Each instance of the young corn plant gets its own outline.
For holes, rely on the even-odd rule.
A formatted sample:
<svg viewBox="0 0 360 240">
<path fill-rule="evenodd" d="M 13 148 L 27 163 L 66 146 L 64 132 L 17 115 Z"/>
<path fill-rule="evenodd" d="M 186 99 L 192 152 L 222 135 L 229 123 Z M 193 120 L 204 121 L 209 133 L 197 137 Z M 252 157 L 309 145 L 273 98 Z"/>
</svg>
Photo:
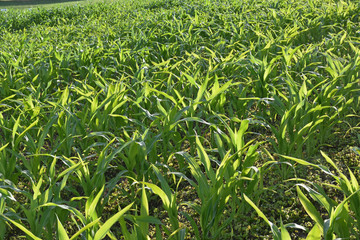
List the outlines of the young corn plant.
<svg viewBox="0 0 360 240">
<path fill-rule="evenodd" d="M 185 239 L 186 229 L 180 225 L 178 217 L 178 206 L 176 200 L 176 193 L 177 192 L 173 193 L 168 183 L 160 171 L 155 165 L 151 165 L 152 168 L 157 178 L 160 183 L 161 187 L 160 187 L 153 183 L 147 182 L 139 182 L 150 189 L 155 194 L 159 196 L 162 202 L 164 209 L 168 212 L 169 220 L 171 225 L 170 229 L 163 225 L 163 230 L 167 235 L 169 239 Z M 148 215 L 148 212 L 146 204 L 147 200 L 142 199 L 142 203 L 145 206 L 142 206 L 142 214 Z M 161 222 L 153 218 L 152 220 L 157 226 L 157 233 L 158 235 L 160 230 L 159 226 Z M 142 198 L 146 197 L 144 189 Z M 122 225 L 124 229 L 124 221 Z M 139 220 L 141 221 L 141 217 Z M 148 226 L 149 225 L 143 225 Z"/>
<path fill-rule="evenodd" d="M 345 102 L 340 99 L 342 95 L 335 95 L 336 92 L 332 91 L 333 94 L 326 96 L 326 101 L 321 101 L 321 104 L 316 104 L 320 102 L 320 101 L 309 102 L 309 98 L 316 90 L 319 85 L 315 86 L 309 90 L 307 88 L 307 83 L 305 80 L 300 89 L 297 89 L 296 84 L 291 82 L 292 87 L 290 87 L 293 98 L 288 98 L 282 95 L 282 99 L 286 100 L 285 104 L 277 97 L 274 98 L 273 104 L 274 108 L 281 117 L 278 127 L 270 125 L 276 139 L 270 139 L 275 151 L 280 154 L 289 155 L 296 157 L 300 157 L 313 154 L 317 150 L 312 146 L 319 146 L 325 142 L 329 132 L 334 125 L 341 122 L 341 118 L 339 116 L 347 106 L 350 106 L 351 100 Z M 282 177 L 285 178 L 289 177 L 289 169 L 283 165 L 281 172 Z M 335 102 L 336 98 L 340 106 L 338 109 L 334 111 L 334 106 L 331 106 L 330 102 Z M 324 92 L 322 92 L 315 98 L 318 99 L 323 96 Z M 329 86 L 333 87 L 335 85 L 331 84 Z"/>
<path fill-rule="evenodd" d="M 264 166 L 257 168 L 254 166 L 258 158 L 258 148 L 262 142 L 256 142 L 252 140 L 245 143 L 245 136 L 249 127 L 250 120 L 242 120 L 234 119 L 234 122 L 241 121 L 239 128 L 233 127 L 235 128 L 230 127 L 220 116 L 217 116 L 225 127 L 228 135 L 220 131 L 214 132 L 214 138 L 220 157 L 224 159 L 227 152 L 226 149 L 229 149 L 235 158 L 230 162 L 230 166 L 226 167 L 225 178 L 228 180 L 240 173 L 240 178 L 244 178 L 244 180 L 239 180 L 238 185 L 241 193 L 246 193 L 254 197 L 261 192 L 262 180 L 261 172 Z M 248 183 L 244 183 L 250 179 L 252 180 Z"/>
<path fill-rule="evenodd" d="M 327 187 L 333 188 L 343 194 L 343 199 L 341 202 L 337 202 L 329 197 L 321 185 L 313 182 L 311 187 L 301 183 L 297 185 L 297 192 L 300 201 L 308 215 L 315 221 L 315 225 L 310 232 L 312 237 L 308 239 L 317 239 L 321 237 L 325 239 L 344 238 L 349 238 L 357 235 L 360 228 L 359 222 L 360 214 L 359 208 L 360 204 L 360 189 L 357 179 L 349 167 L 348 170 L 349 177 L 347 177 L 325 153 L 321 152 L 322 155 L 326 161 L 338 173 L 336 174 L 332 173 L 327 167 L 320 165 L 313 164 L 301 159 L 285 156 L 282 157 L 302 165 L 314 167 L 322 170 L 325 174 L 334 179 L 336 184 L 326 184 Z M 303 192 L 301 188 L 305 189 L 313 200 L 315 201 L 327 211 L 328 215 L 328 219 L 323 219 L 319 211 Z M 299 181 L 308 181 L 301 179 L 293 179 Z"/>
<path fill-rule="evenodd" d="M 188 162 L 190 170 L 196 181 L 196 182 L 187 177 L 186 178 L 189 182 L 196 190 L 201 202 L 200 204 L 190 202 L 186 204 L 193 208 L 200 216 L 200 229 L 195 223 L 194 219 L 188 213 L 183 213 L 192 225 L 195 230 L 197 238 L 202 239 L 206 239 L 212 237 L 219 237 L 222 232 L 232 221 L 235 215 L 236 211 L 239 207 L 236 195 L 242 192 L 246 192 L 250 194 L 256 194 L 259 181 L 258 172 L 253 172 L 252 168 L 257 156 L 256 150 L 258 145 L 254 145 L 247 148 L 243 146 L 238 146 L 240 149 L 231 155 L 231 150 L 224 152 L 224 146 L 220 137 L 218 141 L 220 155 L 224 154 L 219 164 L 218 168 L 214 171 L 210 158 L 202 144 L 200 138 L 196 137 L 196 147 L 198 155 L 198 159 L 191 156 L 185 152 L 179 152 L 176 154 L 181 156 Z M 232 135 L 233 138 L 237 138 L 236 143 L 243 140 L 243 135 L 246 131 L 248 122 L 244 121 L 239 131 Z M 230 208 L 230 212 L 225 221 L 222 213 L 226 208 Z M 248 151 L 245 157 L 241 156 L 239 151 L 245 151 L 246 148 Z"/>
<path fill-rule="evenodd" d="M 94 220 L 87 224 L 83 227 L 78 230 L 73 236 L 69 237 L 69 236 L 59 218 L 57 218 L 57 235 L 58 239 L 65 240 L 71 240 L 76 239 L 84 234 L 84 232 L 88 232 L 89 233 L 87 235 L 82 238 L 84 239 L 99 240 L 103 239 L 108 236 L 109 237 L 114 239 L 115 238 L 111 232 L 111 227 L 120 220 L 123 215 L 128 211 L 129 211 L 133 204 L 132 202 L 131 204 L 122 209 L 117 213 L 111 217 L 99 227 L 97 227 L 95 231 L 94 226 L 98 225 L 100 218 Z M 78 216 L 81 220 L 81 213 L 78 213 Z M 94 208 L 93 204 L 92 203 L 89 207 Z M 94 214 L 90 210 L 89 214 Z M 89 234 L 90 231 L 91 234 Z"/>
<path fill-rule="evenodd" d="M 46 176 L 46 171 L 45 167 L 42 167 L 39 174 L 42 175 L 38 181 L 34 180 L 29 173 L 26 175 L 31 185 L 30 191 L 20 190 L 12 186 L 11 189 L 22 194 L 26 198 L 28 202 L 22 204 L 16 201 L 12 202 L 15 209 L 21 209 L 21 211 L 25 217 L 24 219 L 18 217 L 14 219 L 14 216 L 4 214 L 2 215 L 6 222 L 13 224 L 29 236 L 35 239 L 44 238 L 51 238 L 56 221 L 55 214 L 58 214 L 63 220 L 67 216 L 65 208 L 61 206 L 62 200 L 59 193 L 65 188 L 67 180 L 73 169 L 67 169 L 60 173 L 58 177 L 55 180 L 55 169 L 56 157 L 54 160 L 49 170 L 48 175 L 53 181 L 48 187 L 43 184 Z M 59 206 L 61 208 L 53 208 Z M 26 225 L 22 223 L 26 221 Z M 26 227 L 29 226 L 29 229 Z"/>
<path fill-rule="evenodd" d="M 155 224 L 157 227 L 156 239 L 162 239 L 159 226 L 162 225 L 161 221 L 158 219 L 149 215 L 149 204 L 147 195 L 144 184 L 141 191 L 141 199 L 140 214 L 131 215 L 125 214 L 120 220 L 121 229 L 122 233 L 126 239 L 137 239 L 146 240 L 150 239 L 149 233 L 149 228 L 150 224 Z M 134 226 L 131 232 L 129 231 L 126 220 L 133 222 Z"/>
<path fill-rule="evenodd" d="M 235 185 L 235 180 L 224 185 L 222 176 L 220 174 L 225 174 L 223 170 L 218 176 L 218 179 L 213 169 L 205 166 L 205 174 L 202 170 L 196 159 L 184 152 L 177 153 L 184 158 L 189 163 L 192 174 L 197 182 L 188 179 L 189 183 L 197 190 L 197 196 L 201 199 L 201 204 L 194 203 L 190 202 L 186 204 L 194 209 L 200 216 L 200 226 L 197 226 L 193 218 L 185 212 L 184 215 L 192 225 L 192 227 L 195 231 L 196 237 L 199 239 L 206 239 L 210 237 L 216 237 L 220 235 L 223 227 L 224 227 L 232 221 L 232 216 L 229 216 L 228 220 L 220 225 L 221 221 L 223 219 L 222 212 L 228 204 L 228 199 Z M 204 164 L 210 164 L 210 161 L 207 155 L 203 155 Z"/>
</svg>

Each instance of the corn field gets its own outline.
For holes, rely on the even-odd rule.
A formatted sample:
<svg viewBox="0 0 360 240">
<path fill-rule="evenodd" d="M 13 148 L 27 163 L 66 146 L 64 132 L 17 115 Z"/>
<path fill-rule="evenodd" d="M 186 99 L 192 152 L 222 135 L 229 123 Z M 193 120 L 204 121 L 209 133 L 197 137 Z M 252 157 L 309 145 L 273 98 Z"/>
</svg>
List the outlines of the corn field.
<svg viewBox="0 0 360 240">
<path fill-rule="evenodd" d="M 120 0 L 108 2 L 46 9 L 10 10 L 0 12 L 0 239 L 83 239 L 89 240 L 112 239 L 273 239 L 277 240 L 360 239 L 360 192 L 359 188 L 360 140 L 360 2 L 350 0 L 140 0 Z"/>
</svg>

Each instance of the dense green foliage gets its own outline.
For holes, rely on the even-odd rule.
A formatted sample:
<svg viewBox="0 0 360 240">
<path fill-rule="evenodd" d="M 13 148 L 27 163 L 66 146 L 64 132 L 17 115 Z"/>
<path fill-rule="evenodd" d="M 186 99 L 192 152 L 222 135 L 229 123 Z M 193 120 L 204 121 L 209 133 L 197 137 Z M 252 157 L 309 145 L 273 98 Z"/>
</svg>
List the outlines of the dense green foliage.
<svg viewBox="0 0 360 240">
<path fill-rule="evenodd" d="M 358 114 L 360 107 L 360 3 L 353 1 L 313 0 L 309 1 L 265 0 L 222 1 L 186 0 L 146 0 L 117 2 L 49 9 L 13 10 L 0 12 L 0 240 L 25 235 L 31 239 L 101 239 L 106 236 L 112 239 L 186 239 L 244 239 L 265 237 L 283 239 L 306 237 L 310 239 L 357 238 L 360 227 L 360 197 L 358 168 L 338 167 L 322 150 L 337 149 L 334 137 L 340 130 L 343 142 L 360 144 Z M 290 205 L 297 211 L 301 203 L 303 207 L 294 224 L 289 222 L 281 208 Z M 268 202 L 275 194 L 273 207 L 279 211 L 264 211 Z M 352 146 L 351 160 L 358 161 L 359 148 Z M 259 226 L 264 226 L 269 223 L 269 231 Z M 299 226 L 308 221 L 310 226 Z M 257 215 L 266 221 L 257 221 Z"/>
</svg>

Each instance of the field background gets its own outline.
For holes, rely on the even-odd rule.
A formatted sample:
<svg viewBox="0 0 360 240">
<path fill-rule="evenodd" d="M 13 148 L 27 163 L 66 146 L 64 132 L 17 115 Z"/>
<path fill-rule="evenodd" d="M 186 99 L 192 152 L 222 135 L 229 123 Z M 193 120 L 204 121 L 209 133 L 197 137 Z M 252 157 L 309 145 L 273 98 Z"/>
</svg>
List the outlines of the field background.
<svg viewBox="0 0 360 240">
<path fill-rule="evenodd" d="M 223 1 L 187 0 L 143 0 L 100 2 L 21 10 L 11 8 L 0 12 L 0 239 L 93 239 L 333 239 L 338 238 L 359 239 L 360 219 L 359 165 L 360 159 L 359 111 L 360 107 L 360 7 L 357 1 L 314 0 L 310 1 L 266 0 Z"/>
<path fill-rule="evenodd" d="M 0 3 L 0 10 L 1 8 L 3 12 L 6 9 L 29 9 L 27 10 L 34 8 L 55 8 L 68 6 L 79 5 L 84 5 L 99 2 L 107 2 L 107 0 L 79 0 L 81 1 L 75 0 L 20 0 L 16 1 L 8 0 L 1 0 Z"/>
</svg>

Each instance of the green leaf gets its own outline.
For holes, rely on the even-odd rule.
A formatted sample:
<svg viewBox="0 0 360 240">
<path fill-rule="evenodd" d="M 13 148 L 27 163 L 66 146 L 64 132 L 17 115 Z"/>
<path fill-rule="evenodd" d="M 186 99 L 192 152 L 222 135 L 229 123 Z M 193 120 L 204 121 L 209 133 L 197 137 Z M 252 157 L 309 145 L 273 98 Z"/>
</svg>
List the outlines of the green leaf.
<svg viewBox="0 0 360 240">
<path fill-rule="evenodd" d="M 185 231 L 184 233 L 185 228 L 183 227 L 181 227 L 179 228 L 174 231 L 169 235 L 168 239 L 171 239 L 176 236 L 180 236 L 178 239 L 182 240 L 185 239 L 185 234 L 184 236 Z M 180 235 L 176 235 L 179 233 L 180 233 Z"/>
<path fill-rule="evenodd" d="M 357 180 L 350 168 L 348 166 L 348 169 L 351 181 L 352 189 L 352 191 L 355 191 L 359 189 L 359 185 Z M 360 207 L 359 205 L 358 207 Z"/>
<path fill-rule="evenodd" d="M 10 222 L 20 229 L 21 230 L 30 237 L 35 240 L 40 240 L 42 239 L 36 236 L 30 231 L 27 229 L 21 224 L 11 219 L 6 217 L 5 215 L 1 214 L 2 217 L 6 219 L 5 220 Z"/>
<path fill-rule="evenodd" d="M 4 150 L 9 144 L 10 143 L 5 144 L 4 146 L 0 147 L 0 152 Z"/>
<path fill-rule="evenodd" d="M 301 159 L 289 156 L 282 155 L 280 154 L 276 154 L 279 156 L 283 158 L 291 160 L 296 162 L 302 165 L 307 166 L 313 166 L 317 167 L 317 165 L 313 164 Z"/>
<path fill-rule="evenodd" d="M 149 217 L 149 210 L 148 201 L 144 185 L 142 187 L 141 203 L 140 214 L 140 216 L 143 218 Z M 149 230 L 149 226 L 148 222 L 144 221 L 144 222 L 139 223 L 139 226 L 144 236 L 146 236 L 147 235 Z"/>
<path fill-rule="evenodd" d="M 151 165 L 154 170 L 155 173 L 161 184 L 161 188 L 165 193 L 168 199 L 171 199 L 172 194 L 171 189 L 166 180 L 162 175 L 159 170 L 155 165 Z"/>
<path fill-rule="evenodd" d="M 279 229 L 270 221 L 268 219 L 260 209 L 244 194 L 243 193 L 243 197 L 246 202 L 250 205 L 252 206 L 259 216 L 265 220 L 265 221 L 270 227 L 274 236 L 274 239 L 277 240 L 281 240 L 281 233 Z"/>
<path fill-rule="evenodd" d="M 281 219 L 281 224 L 280 228 L 281 234 L 281 240 L 291 240 L 291 237 L 289 233 L 283 224 L 282 220 Z"/>
<path fill-rule="evenodd" d="M 215 174 L 211 166 L 210 160 L 198 137 L 197 135 L 196 137 L 197 151 L 201 161 L 203 164 L 205 168 L 207 174 L 209 178 L 212 182 L 215 182 Z"/>
<path fill-rule="evenodd" d="M 306 196 L 304 195 L 299 186 L 297 186 L 297 191 L 300 201 L 303 206 L 305 210 L 308 214 L 315 222 L 321 226 L 325 225 L 324 224 L 323 220 L 320 215 L 319 213 L 314 206 Z"/>
<path fill-rule="evenodd" d="M 75 164 L 70 167 L 66 169 L 58 175 L 55 182 L 58 182 L 63 176 L 72 172 L 78 168 L 81 167 L 82 163 L 80 161 L 79 163 Z M 55 163 L 57 162 L 54 159 Z"/>
<path fill-rule="evenodd" d="M 161 188 L 154 184 L 146 182 L 141 182 L 144 184 L 150 188 L 151 188 L 151 190 L 161 198 L 166 208 L 169 208 L 170 206 L 170 201 L 165 193 Z"/>
<path fill-rule="evenodd" d="M 216 97 L 218 95 L 226 90 L 230 87 L 231 84 L 232 86 L 232 81 L 230 81 L 232 80 L 228 81 L 224 84 L 223 85 L 223 86 L 219 88 L 215 87 L 212 88 L 212 92 L 211 96 L 207 99 L 209 101 Z"/>
<path fill-rule="evenodd" d="M 95 210 L 101 197 L 104 190 L 104 186 L 103 186 L 94 199 L 91 197 L 89 197 L 86 203 L 86 207 L 85 211 L 86 217 L 89 217 L 93 219 L 93 220 L 97 218 L 97 214 Z"/>
<path fill-rule="evenodd" d="M 57 233 L 58 231 L 58 239 L 61 240 L 69 240 L 69 237 L 67 233 L 59 219 L 57 215 L 56 218 L 57 216 L 57 224 L 58 228 Z"/>
<path fill-rule="evenodd" d="M 306 240 L 317 240 L 321 239 L 322 233 L 322 229 L 321 225 L 320 225 L 316 223 L 309 233 L 306 238 Z"/>
<path fill-rule="evenodd" d="M 124 214 L 132 207 L 133 203 L 131 203 L 126 207 L 113 216 L 104 223 L 96 233 L 94 239 L 95 240 L 99 240 L 103 239 L 110 230 L 110 229 L 120 218 Z"/>
<path fill-rule="evenodd" d="M 100 220 L 100 218 L 97 219 L 91 222 L 82 228 L 71 237 L 70 240 L 75 240 L 80 234 L 89 229 L 93 226 L 97 224 L 98 224 L 98 223 Z"/>
<path fill-rule="evenodd" d="M 38 123 L 39 120 L 38 119 L 31 124 L 20 134 L 19 135 L 16 139 L 14 144 L 16 145 L 14 146 L 18 146 L 18 145 L 26 133 L 27 132 Z"/>
</svg>

